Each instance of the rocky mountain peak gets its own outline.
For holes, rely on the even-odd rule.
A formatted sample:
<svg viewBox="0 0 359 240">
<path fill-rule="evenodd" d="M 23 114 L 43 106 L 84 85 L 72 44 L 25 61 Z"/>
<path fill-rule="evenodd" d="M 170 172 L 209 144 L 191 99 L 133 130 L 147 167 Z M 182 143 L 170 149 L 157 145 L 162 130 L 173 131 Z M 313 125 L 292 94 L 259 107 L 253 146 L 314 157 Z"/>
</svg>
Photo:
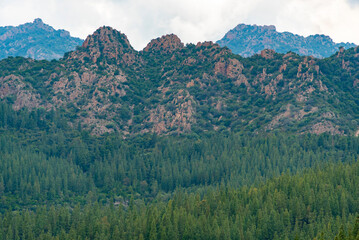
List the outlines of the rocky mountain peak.
<svg viewBox="0 0 359 240">
<path fill-rule="evenodd" d="M 264 25 L 262 26 L 254 24 L 255 25 L 238 24 L 240 25 L 238 25 L 233 29 L 236 30 L 247 30 L 264 31 L 276 31 L 276 27 L 273 25 Z"/>
<path fill-rule="evenodd" d="M 34 31 L 43 30 L 50 33 L 57 31 L 54 28 L 47 24 L 45 24 L 41 18 L 36 18 L 32 23 L 28 23 L 21 25 L 20 26 L 24 32 L 29 31 Z"/>
<path fill-rule="evenodd" d="M 35 20 L 34 18 L 33 24 L 39 25 L 43 25 L 44 24 L 41 18 L 36 18 Z"/>
<path fill-rule="evenodd" d="M 103 26 L 103 27 L 98 28 L 93 34 L 88 36 L 84 42 L 82 46 L 82 47 L 86 48 L 99 47 L 100 45 L 107 46 L 113 46 L 132 49 L 132 47 L 129 42 L 126 35 L 112 28 L 107 26 Z"/>
<path fill-rule="evenodd" d="M 233 37 L 238 36 L 238 34 L 242 34 L 242 32 L 256 32 L 260 33 L 269 32 L 276 32 L 276 27 L 273 25 L 265 25 L 261 26 L 259 25 L 255 25 L 239 24 L 233 29 L 229 31 L 226 35 L 228 38 L 232 38 Z"/>
<path fill-rule="evenodd" d="M 82 45 L 82 48 L 77 51 L 73 52 L 69 57 L 72 58 L 82 59 L 84 61 L 88 61 L 85 59 L 90 59 L 94 63 L 100 60 L 105 60 L 108 62 L 116 63 L 123 62 L 130 63 L 134 62 L 134 56 L 136 52 L 131 45 L 126 35 L 112 28 L 107 26 L 103 26 L 95 31 L 93 34 L 88 36 Z"/>
<path fill-rule="evenodd" d="M 148 52 L 159 52 L 169 53 L 174 51 L 178 49 L 180 49 L 184 47 L 184 44 L 183 44 L 178 36 L 174 34 L 168 34 L 153 40 L 145 47 L 143 51 Z"/>
</svg>

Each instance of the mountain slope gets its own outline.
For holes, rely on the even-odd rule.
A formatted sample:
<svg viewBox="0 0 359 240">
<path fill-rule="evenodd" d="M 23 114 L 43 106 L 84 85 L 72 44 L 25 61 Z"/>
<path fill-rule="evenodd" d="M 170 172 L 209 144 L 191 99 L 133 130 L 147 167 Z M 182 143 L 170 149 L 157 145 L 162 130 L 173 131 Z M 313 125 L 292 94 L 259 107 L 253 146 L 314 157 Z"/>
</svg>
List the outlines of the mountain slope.
<svg viewBox="0 0 359 240">
<path fill-rule="evenodd" d="M 32 23 L 28 23 L 14 27 L 12 26 L 0 27 L 0 60 L 9 56 L 18 56 L 29 57 L 35 59 L 58 59 L 63 57 L 64 53 L 74 50 L 78 46 L 82 44 L 83 40 L 76 38 L 70 36 L 69 32 L 62 30 L 56 30 L 50 26 L 43 23 L 41 19 L 35 19 Z"/>
<path fill-rule="evenodd" d="M 308 132 L 315 133 L 329 132 L 333 134 L 355 134 L 358 128 L 359 109 L 358 94 L 359 64 L 359 48 L 344 49 L 329 58 L 320 60 L 312 57 L 304 57 L 291 53 L 284 55 L 268 50 L 249 58 L 245 58 L 232 54 L 228 48 L 223 48 L 211 42 L 184 45 L 176 35 L 167 35 L 151 41 L 145 49 L 139 52 L 133 49 L 125 35 L 109 27 L 102 27 L 88 37 L 79 49 L 66 55 L 59 61 L 46 62 L 20 58 L 9 58 L 0 62 L 0 97 L 12 104 L 14 109 L 31 108 L 60 109 L 65 112 L 69 122 L 74 126 L 80 125 L 95 134 L 117 131 L 127 135 L 150 132 L 159 134 L 198 133 L 205 131 L 261 132 L 278 130 L 300 133 Z"/>
<path fill-rule="evenodd" d="M 272 49 L 279 53 L 286 53 L 291 51 L 301 55 L 310 56 L 310 55 L 319 58 L 328 57 L 337 52 L 340 47 L 347 49 L 351 47 L 355 47 L 355 44 L 351 43 L 334 43 L 330 37 L 325 35 L 313 35 L 305 37 L 287 32 L 277 32 L 275 26 L 263 26 L 240 24 L 228 32 L 222 39 L 216 42 L 221 46 L 225 46 L 231 49 L 235 53 L 245 57 L 251 56 L 265 49 Z"/>
</svg>

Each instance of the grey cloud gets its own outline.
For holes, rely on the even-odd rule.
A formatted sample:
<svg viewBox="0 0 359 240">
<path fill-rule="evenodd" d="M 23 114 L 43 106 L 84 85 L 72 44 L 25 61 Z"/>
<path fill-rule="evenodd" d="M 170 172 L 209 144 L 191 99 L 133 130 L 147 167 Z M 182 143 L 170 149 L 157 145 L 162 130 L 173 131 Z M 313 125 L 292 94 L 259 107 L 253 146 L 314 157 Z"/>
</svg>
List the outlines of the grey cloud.
<svg viewBox="0 0 359 240">
<path fill-rule="evenodd" d="M 359 33 L 349 29 L 355 29 L 359 22 L 359 8 L 353 7 L 359 0 L 225 0 L 100 0 L 20 0 L 0 1 L 0 25 L 17 25 L 38 17 L 56 28 L 68 29 L 72 35 L 84 38 L 103 25 L 109 25 L 125 33 L 136 49 L 142 49 L 152 39 L 168 33 L 177 34 L 185 43 L 209 40 L 215 41 L 219 39 L 230 29 L 241 23 L 265 25 L 274 24 L 281 31 L 288 31 L 305 35 L 320 33 L 330 35 L 337 41 L 347 41 L 359 43 Z"/>
</svg>

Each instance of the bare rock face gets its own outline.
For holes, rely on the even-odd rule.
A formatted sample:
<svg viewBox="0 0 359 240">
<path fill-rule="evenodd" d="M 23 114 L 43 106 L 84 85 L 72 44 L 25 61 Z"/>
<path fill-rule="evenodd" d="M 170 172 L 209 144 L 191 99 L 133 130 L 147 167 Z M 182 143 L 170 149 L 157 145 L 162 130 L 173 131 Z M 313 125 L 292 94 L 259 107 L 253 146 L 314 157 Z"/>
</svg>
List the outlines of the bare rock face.
<svg viewBox="0 0 359 240">
<path fill-rule="evenodd" d="M 185 46 L 184 45 L 178 37 L 179 36 L 177 36 L 173 34 L 168 34 L 170 35 L 165 35 L 159 38 L 153 40 L 145 47 L 143 51 L 146 52 L 155 52 L 170 53 L 176 50 L 181 49 Z"/>
<path fill-rule="evenodd" d="M 23 81 L 23 78 L 15 75 L 10 75 L 5 77 L 0 78 L 0 99 L 8 98 L 12 98 L 13 104 L 13 109 L 18 110 L 22 108 L 26 108 L 31 109 L 36 108 L 40 106 L 40 102 L 41 96 L 32 89 L 31 85 L 27 84 Z"/>
<path fill-rule="evenodd" d="M 327 121 L 322 121 L 324 122 L 320 122 L 312 126 L 310 132 L 316 134 L 329 133 L 333 135 L 340 135 L 344 134 L 343 132 L 338 129 L 340 128 L 332 123 L 333 122 Z"/>
<path fill-rule="evenodd" d="M 172 105 L 176 105 L 177 107 L 171 111 L 167 110 L 163 105 L 160 105 L 150 111 L 150 115 L 147 121 L 153 124 L 152 132 L 154 132 L 158 134 L 162 134 L 174 129 L 177 132 L 188 132 L 191 130 L 191 126 L 197 121 L 194 117 L 195 110 L 194 101 L 193 97 L 189 95 L 187 91 L 180 90 L 179 92 L 175 93 L 175 96 L 171 103 Z"/>
<path fill-rule="evenodd" d="M 246 76 L 242 72 L 244 68 L 243 64 L 241 63 L 236 59 L 229 59 L 225 60 L 223 57 L 219 59 L 215 65 L 214 71 L 215 75 L 219 75 L 219 74 L 233 80 L 235 85 L 239 86 L 242 84 L 244 84 L 248 90 L 250 87 L 250 85 Z"/>
</svg>

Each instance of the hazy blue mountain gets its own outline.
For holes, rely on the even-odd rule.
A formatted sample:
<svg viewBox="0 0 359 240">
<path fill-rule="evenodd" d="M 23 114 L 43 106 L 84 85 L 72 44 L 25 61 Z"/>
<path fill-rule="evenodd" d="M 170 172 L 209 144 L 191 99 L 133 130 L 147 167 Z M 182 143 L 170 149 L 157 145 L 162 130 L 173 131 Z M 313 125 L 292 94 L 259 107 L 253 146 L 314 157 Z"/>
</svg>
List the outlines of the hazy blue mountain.
<svg viewBox="0 0 359 240">
<path fill-rule="evenodd" d="M 52 27 L 46 24 L 39 18 L 30 23 L 26 23 L 15 27 L 12 26 L 0 27 L 0 59 L 6 58 L 9 56 L 19 56 L 28 57 L 39 60 L 44 59 L 48 60 L 61 58 L 65 53 L 76 49 L 76 47 L 82 44 L 83 40 L 77 38 L 71 37 L 69 32 L 64 30 L 56 30 Z"/>
<path fill-rule="evenodd" d="M 251 56 L 265 49 L 272 49 L 279 53 L 286 53 L 290 51 L 297 53 L 300 55 L 313 56 L 319 58 L 329 57 L 336 52 L 341 46 L 347 49 L 351 47 L 355 47 L 356 45 L 352 43 L 335 43 L 329 36 L 317 34 L 305 37 L 288 32 L 277 32 L 275 26 L 263 26 L 240 24 L 228 32 L 221 40 L 217 41 L 218 44 L 223 47 L 225 46 L 231 49 L 235 53 L 245 57 Z"/>
</svg>

